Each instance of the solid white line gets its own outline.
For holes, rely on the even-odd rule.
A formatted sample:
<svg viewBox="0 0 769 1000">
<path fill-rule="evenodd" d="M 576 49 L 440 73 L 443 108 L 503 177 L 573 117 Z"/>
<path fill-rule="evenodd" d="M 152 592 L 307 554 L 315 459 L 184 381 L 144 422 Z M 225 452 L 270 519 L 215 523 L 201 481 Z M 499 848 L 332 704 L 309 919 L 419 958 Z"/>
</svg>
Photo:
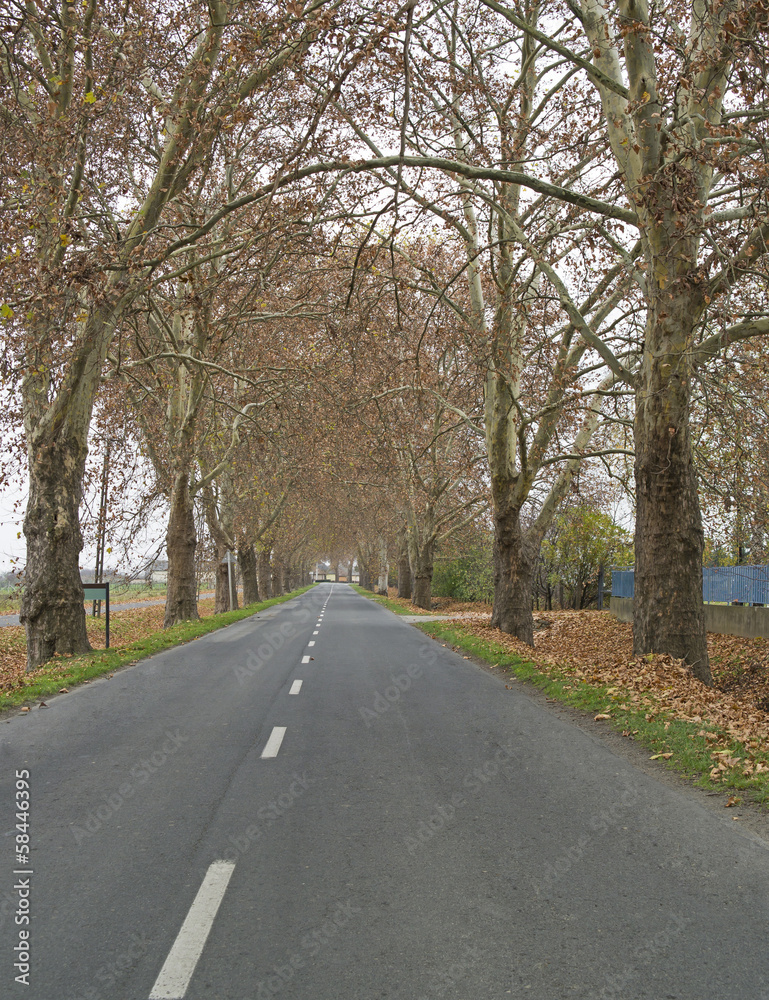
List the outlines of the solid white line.
<svg viewBox="0 0 769 1000">
<path fill-rule="evenodd" d="M 214 861 L 209 868 L 149 996 L 150 1000 L 181 1000 L 185 995 L 235 866 L 233 861 Z"/>
<path fill-rule="evenodd" d="M 295 695 L 299 694 L 302 686 L 302 680 L 295 680 L 292 684 L 289 693 L 291 695 Z"/>
<path fill-rule="evenodd" d="M 306 655 L 302 657 L 302 661 L 301 661 L 303 664 L 308 663 L 311 661 L 311 657 L 308 655 Z"/>
<path fill-rule="evenodd" d="M 310 640 L 308 643 L 308 647 L 312 647 L 316 644 L 315 640 Z"/>
<path fill-rule="evenodd" d="M 286 727 L 274 727 L 270 736 L 261 754 L 261 758 L 272 758 L 277 757 L 280 747 L 286 732 Z"/>
</svg>

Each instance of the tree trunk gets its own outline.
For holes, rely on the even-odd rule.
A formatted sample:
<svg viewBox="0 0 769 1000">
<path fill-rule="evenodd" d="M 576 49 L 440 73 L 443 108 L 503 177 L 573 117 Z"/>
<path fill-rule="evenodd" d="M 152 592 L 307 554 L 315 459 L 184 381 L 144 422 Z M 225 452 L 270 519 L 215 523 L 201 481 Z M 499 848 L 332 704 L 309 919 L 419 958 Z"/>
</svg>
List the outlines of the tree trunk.
<svg viewBox="0 0 769 1000">
<path fill-rule="evenodd" d="M 283 584 L 283 568 L 281 560 L 277 557 L 273 557 L 272 564 L 272 577 L 271 581 L 272 587 L 272 595 L 275 597 L 280 596 L 284 593 Z"/>
<path fill-rule="evenodd" d="M 389 566 L 387 554 L 387 546 L 384 538 L 380 538 L 379 545 L 379 567 L 378 590 L 380 594 L 388 595 L 389 590 Z"/>
<path fill-rule="evenodd" d="M 225 560 L 229 550 L 225 545 L 216 544 L 217 558 L 215 613 L 221 613 L 238 609 L 237 567 L 234 562 L 231 567 L 232 577 L 232 602 L 230 596 L 230 567 Z"/>
<path fill-rule="evenodd" d="M 532 592 L 537 553 L 535 546 L 522 529 L 519 510 L 497 502 L 495 496 L 494 513 L 494 600 L 491 625 L 522 640 L 533 646 Z"/>
<path fill-rule="evenodd" d="M 707 650 L 702 583 L 703 533 L 689 430 L 689 364 L 678 347 L 695 311 L 687 296 L 667 297 L 660 301 L 659 310 L 665 319 L 657 320 L 651 315 L 647 324 L 644 364 L 637 393 L 635 427 L 635 479 L 636 483 L 635 580 L 633 643 L 635 655 L 658 652 L 686 660 L 701 681 L 712 683 Z M 672 333 L 665 328 L 672 323 Z"/>
<path fill-rule="evenodd" d="M 197 544 L 193 503 L 189 488 L 189 477 L 187 472 L 180 472 L 175 478 L 170 503 L 170 512 L 166 537 L 168 558 L 167 589 L 164 623 L 166 628 L 180 621 L 198 619 L 195 565 L 195 552 Z"/>
<path fill-rule="evenodd" d="M 410 599 L 412 595 L 411 580 L 411 571 L 408 553 L 407 549 L 402 549 L 399 554 L 398 561 L 398 598 Z"/>
<path fill-rule="evenodd" d="M 429 542 L 421 546 L 415 547 L 414 586 L 414 592 L 413 603 L 418 607 L 428 610 L 432 610 L 432 603 L 431 588 L 433 569 L 434 542 Z"/>
<path fill-rule="evenodd" d="M 243 580 L 243 602 L 244 606 L 258 603 L 260 599 L 258 582 L 256 553 L 253 544 L 249 543 L 238 547 L 238 562 L 240 566 Z"/>
<path fill-rule="evenodd" d="M 272 578 L 270 561 L 271 551 L 270 547 L 265 549 L 260 549 L 258 555 L 258 585 L 262 600 L 269 600 L 272 596 Z"/>
<path fill-rule="evenodd" d="M 83 544 L 78 512 L 82 496 L 82 486 L 87 450 L 86 445 L 63 436 L 41 446 L 29 444 L 29 498 L 23 528 L 27 543 L 27 558 L 20 620 L 25 626 L 27 642 L 27 669 L 31 670 L 50 659 L 55 653 L 70 654 L 83 653 L 91 649 L 87 636 L 83 589 L 79 569 L 79 557 Z"/>
</svg>

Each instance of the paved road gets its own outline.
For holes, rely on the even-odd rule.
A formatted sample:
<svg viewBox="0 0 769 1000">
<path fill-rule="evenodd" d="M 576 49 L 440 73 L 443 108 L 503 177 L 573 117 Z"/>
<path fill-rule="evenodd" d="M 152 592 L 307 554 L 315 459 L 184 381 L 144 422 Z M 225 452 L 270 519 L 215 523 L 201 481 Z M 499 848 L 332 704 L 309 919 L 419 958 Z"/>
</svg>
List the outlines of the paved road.
<svg viewBox="0 0 769 1000">
<path fill-rule="evenodd" d="M 379 606 L 340 584 L 318 586 L 300 598 L 51 701 L 48 707 L 0 724 L 0 978 L 0 995 L 38 1000 L 262 1000 L 273 996 L 293 1000 L 508 1000 L 609 1000 L 769 1000 L 769 846 L 731 821 L 732 810 L 708 811 L 688 793 L 659 782 L 553 711 L 424 636 Z M 32 876 L 14 876 L 14 770 L 30 770 Z M 31 882 L 31 986 L 14 983 L 15 917 L 26 878 Z"/>
<path fill-rule="evenodd" d="M 164 599 L 146 600 L 138 602 L 120 603 L 116 602 L 111 604 L 111 611 L 128 610 L 157 605 L 163 605 L 167 602 Z M 0 616 L 0 627 L 15 625 L 20 625 L 18 614 Z M 200 594 L 201 599 L 215 596 L 214 592 Z M 93 602 L 88 600 L 86 607 L 89 611 Z"/>
</svg>

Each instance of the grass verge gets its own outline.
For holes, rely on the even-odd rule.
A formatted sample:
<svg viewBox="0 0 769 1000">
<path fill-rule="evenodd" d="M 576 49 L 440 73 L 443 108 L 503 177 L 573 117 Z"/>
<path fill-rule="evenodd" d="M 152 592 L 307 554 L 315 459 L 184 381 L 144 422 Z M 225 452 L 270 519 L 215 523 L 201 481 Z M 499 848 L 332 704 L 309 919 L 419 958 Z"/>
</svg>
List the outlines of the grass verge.
<svg viewBox="0 0 769 1000">
<path fill-rule="evenodd" d="M 351 584 L 352 588 L 359 594 L 379 604 L 398 615 L 428 615 L 432 613 L 409 604 L 395 601 L 383 595 L 376 595 L 369 591 L 355 584 Z"/>
<path fill-rule="evenodd" d="M 162 651 L 188 642 L 253 615 L 272 606 L 283 603 L 308 591 L 312 587 L 304 587 L 287 594 L 237 610 L 194 621 L 181 622 L 168 629 L 156 632 L 127 646 L 97 650 L 78 656 L 58 656 L 37 670 L 18 688 L 6 693 L 0 705 L 0 711 L 15 708 L 60 692 L 62 687 L 70 688 L 134 663 Z"/>
<path fill-rule="evenodd" d="M 729 805 L 740 805 L 740 795 L 769 809 L 769 754 L 756 747 L 747 747 L 714 725 L 685 721 L 655 707 L 653 692 L 642 707 L 625 705 L 627 693 L 618 687 L 590 684 L 557 667 L 540 666 L 507 651 L 502 645 L 487 641 L 471 634 L 455 623 L 427 622 L 417 624 L 418 628 L 437 641 L 485 661 L 501 673 L 535 685 L 548 697 L 575 708 L 593 713 L 597 721 L 603 722 L 652 751 L 651 757 L 690 780 L 698 787 L 729 794 Z M 714 746 L 726 764 L 717 781 L 711 780 Z M 749 760 L 753 773 L 744 773 Z"/>
</svg>

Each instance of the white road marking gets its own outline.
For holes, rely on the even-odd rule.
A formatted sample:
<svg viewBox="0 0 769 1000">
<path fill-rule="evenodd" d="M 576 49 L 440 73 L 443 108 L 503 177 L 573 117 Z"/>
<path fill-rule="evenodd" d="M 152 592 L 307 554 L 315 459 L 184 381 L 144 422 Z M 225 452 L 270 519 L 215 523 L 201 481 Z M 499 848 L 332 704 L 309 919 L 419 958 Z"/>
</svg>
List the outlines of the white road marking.
<svg viewBox="0 0 769 1000">
<path fill-rule="evenodd" d="M 277 757 L 280 747 L 286 732 L 286 727 L 274 727 L 261 755 L 262 758 L 272 758 Z"/>
<path fill-rule="evenodd" d="M 308 663 L 311 661 L 311 657 L 308 655 L 306 655 L 302 657 L 302 661 L 301 661 L 303 664 Z"/>
<path fill-rule="evenodd" d="M 289 693 L 291 695 L 295 695 L 299 694 L 302 686 L 303 680 L 295 680 L 292 684 Z"/>
<path fill-rule="evenodd" d="M 308 647 L 312 647 L 316 644 L 315 640 L 310 640 L 308 643 Z"/>
<path fill-rule="evenodd" d="M 318 635 L 319 633 L 319 631 L 317 630 L 312 632 L 313 635 Z"/>
<path fill-rule="evenodd" d="M 235 866 L 233 861 L 214 861 L 209 868 L 149 996 L 149 1000 L 181 1000 L 185 995 Z"/>
</svg>

